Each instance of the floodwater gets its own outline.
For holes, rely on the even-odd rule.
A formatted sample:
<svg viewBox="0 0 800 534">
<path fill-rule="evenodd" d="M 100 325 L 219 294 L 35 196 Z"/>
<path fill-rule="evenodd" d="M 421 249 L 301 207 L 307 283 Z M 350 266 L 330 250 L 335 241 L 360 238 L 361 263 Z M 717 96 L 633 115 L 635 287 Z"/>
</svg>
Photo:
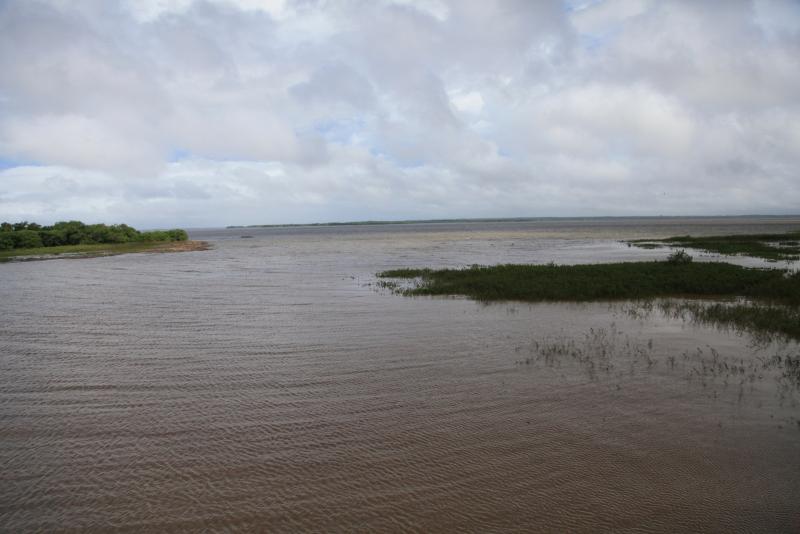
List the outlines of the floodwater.
<svg viewBox="0 0 800 534">
<path fill-rule="evenodd" d="M 780 231 L 798 228 L 800 219 L 612 219 L 342 227 L 198 230 L 191 237 L 211 241 L 212 251 L 4 264 L 0 273 L 0 531 L 348 531 L 534 531 L 569 532 L 800 531 L 800 395 L 797 382 L 776 362 L 800 355 L 796 343 L 757 343 L 745 335 L 685 322 L 654 309 L 642 314 L 629 304 L 482 304 L 460 298 L 405 298 L 378 287 L 375 272 L 403 266 L 455 267 L 473 264 L 617 261 L 664 257 L 669 251 L 628 248 L 618 239 L 691 234 Z"/>
</svg>

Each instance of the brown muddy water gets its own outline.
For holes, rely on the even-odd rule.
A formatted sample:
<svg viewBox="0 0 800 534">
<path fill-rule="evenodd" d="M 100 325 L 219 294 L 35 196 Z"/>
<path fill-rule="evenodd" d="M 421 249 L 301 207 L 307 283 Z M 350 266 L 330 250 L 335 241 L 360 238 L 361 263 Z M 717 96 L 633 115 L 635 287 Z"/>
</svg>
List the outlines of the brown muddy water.
<svg viewBox="0 0 800 534">
<path fill-rule="evenodd" d="M 0 531 L 317 531 L 533 531 L 570 532 L 800 531 L 800 395 L 797 382 L 778 361 L 800 355 L 797 344 L 756 342 L 745 335 L 684 322 L 653 309 L 644 313 L 627 303 L 485 305 L 459 298 L 404 298 L 377 287 L 374 273 L 387 268 L 530 262 L 578 263 L 659 258 L 669 251 L 630 249 L 617 239 L 706 233 L 780 231 L 800 227 L 799 219 L 604 219 L 515 223 L 468 223 L 395 226 L 203 230 L 191 236 L 212 242 L 210 251 L 0 265 Z"/>
</svg>

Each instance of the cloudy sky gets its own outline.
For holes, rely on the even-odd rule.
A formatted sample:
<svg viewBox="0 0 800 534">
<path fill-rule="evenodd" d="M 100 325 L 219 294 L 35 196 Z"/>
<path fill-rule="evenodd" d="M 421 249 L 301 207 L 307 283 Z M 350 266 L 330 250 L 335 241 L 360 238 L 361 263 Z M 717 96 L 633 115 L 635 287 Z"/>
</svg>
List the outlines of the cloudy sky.
<svg viewBox="0 0 800 534">
<path fill-rule="evenodd" d="M 118 0 L 0 0 L 0 220 L 123 222 L 145 227 L 467 217 L 800 213 L 800 3 L 795 0 L 569 0 Z"/>
</svg>

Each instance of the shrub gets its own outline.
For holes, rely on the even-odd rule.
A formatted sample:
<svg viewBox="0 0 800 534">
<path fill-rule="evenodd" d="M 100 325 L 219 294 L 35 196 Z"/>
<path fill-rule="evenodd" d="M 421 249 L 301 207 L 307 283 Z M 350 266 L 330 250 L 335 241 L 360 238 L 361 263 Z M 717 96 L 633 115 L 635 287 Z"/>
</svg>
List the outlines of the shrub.
<svg viewBox="0 0 800 534">
<path fill-rule="evenodd" d="M 53 230 L 44 230 L 39 232 L 40 237 L 44 247 L 54 246 L 60 246 L 66 244 L 65 238 L 61 232 Z"/>
<path fill-rule="evenodd" d="M 14 242 L 14 248 L 35 248 L 44 246 L 38 232 L 32 230 L 18 230 L 9 234 Z"/>
<path fill-rule="evenodd" d="M 14 241 L 11 236 L 10 232 L 0 233 L 0 250 L 9 250 L 14 248 Z"/>
<path fill-rule="evenodd" d="M 84 244 L 121 243 L 140 241 L 184 241 L 189 239 L 186 231 L 181 229 L 161 230 L 141 232 L 125 224 L 108 225 L 104 224 L 87 225 L 79 221 L 60 221 L 51 226 L 42 226 L 36 223 L 30 223 L 26 221 L 12 224 L 6 222 L 0 223 L 0 250 L 7 250 L 17 248 L 29 248 Z"/>
<path fill-rule="evenodd" d="M 139 241 L 169 241 L 170 237 L 168 233 L 164 231 L 149 231 L 145 232 L 141 232 L 139 236 Z"/>
<path fill-rule="evenodd" d="M 188 240 L 188 235 L 186 231 L 182 229 L 173 229 L 167 231 L 172 241 L 184 241 Z"/>
<path fill-rule="evenodd" d="M 693 257 L 686 252 L 685 250 L 681 249 L 670 254 L 667 259 L 667 263 L 674 265 L 679 265 L 688 264 L 693 261 Z"/>
</svg>

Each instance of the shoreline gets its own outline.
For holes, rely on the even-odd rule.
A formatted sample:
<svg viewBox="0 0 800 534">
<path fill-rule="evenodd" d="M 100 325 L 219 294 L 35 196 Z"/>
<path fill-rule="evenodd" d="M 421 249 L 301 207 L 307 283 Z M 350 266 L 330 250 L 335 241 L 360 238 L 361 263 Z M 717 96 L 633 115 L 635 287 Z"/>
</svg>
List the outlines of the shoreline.
<svg viewBox="0 0 800 534">
<path fill-rule="evenodd" d="M 0 263 L 14 263 L 36 261 L 43 261 L 59 259 L 82 259 L 139 253 L 149 253 L 153 254 L 210 250 L 211 246 L 207 241 L 190 240 L 188 241 L 156 242 L 150 243 L 124 243 L 107 245 L 76 245 L 70 248 L 78 249 L 73 251 L 68 250 L 54 253 L 24 254 L 0 256 Z M 97 247 L 86 250 L 79 250 L 88 247 Z"/>
</svg>

